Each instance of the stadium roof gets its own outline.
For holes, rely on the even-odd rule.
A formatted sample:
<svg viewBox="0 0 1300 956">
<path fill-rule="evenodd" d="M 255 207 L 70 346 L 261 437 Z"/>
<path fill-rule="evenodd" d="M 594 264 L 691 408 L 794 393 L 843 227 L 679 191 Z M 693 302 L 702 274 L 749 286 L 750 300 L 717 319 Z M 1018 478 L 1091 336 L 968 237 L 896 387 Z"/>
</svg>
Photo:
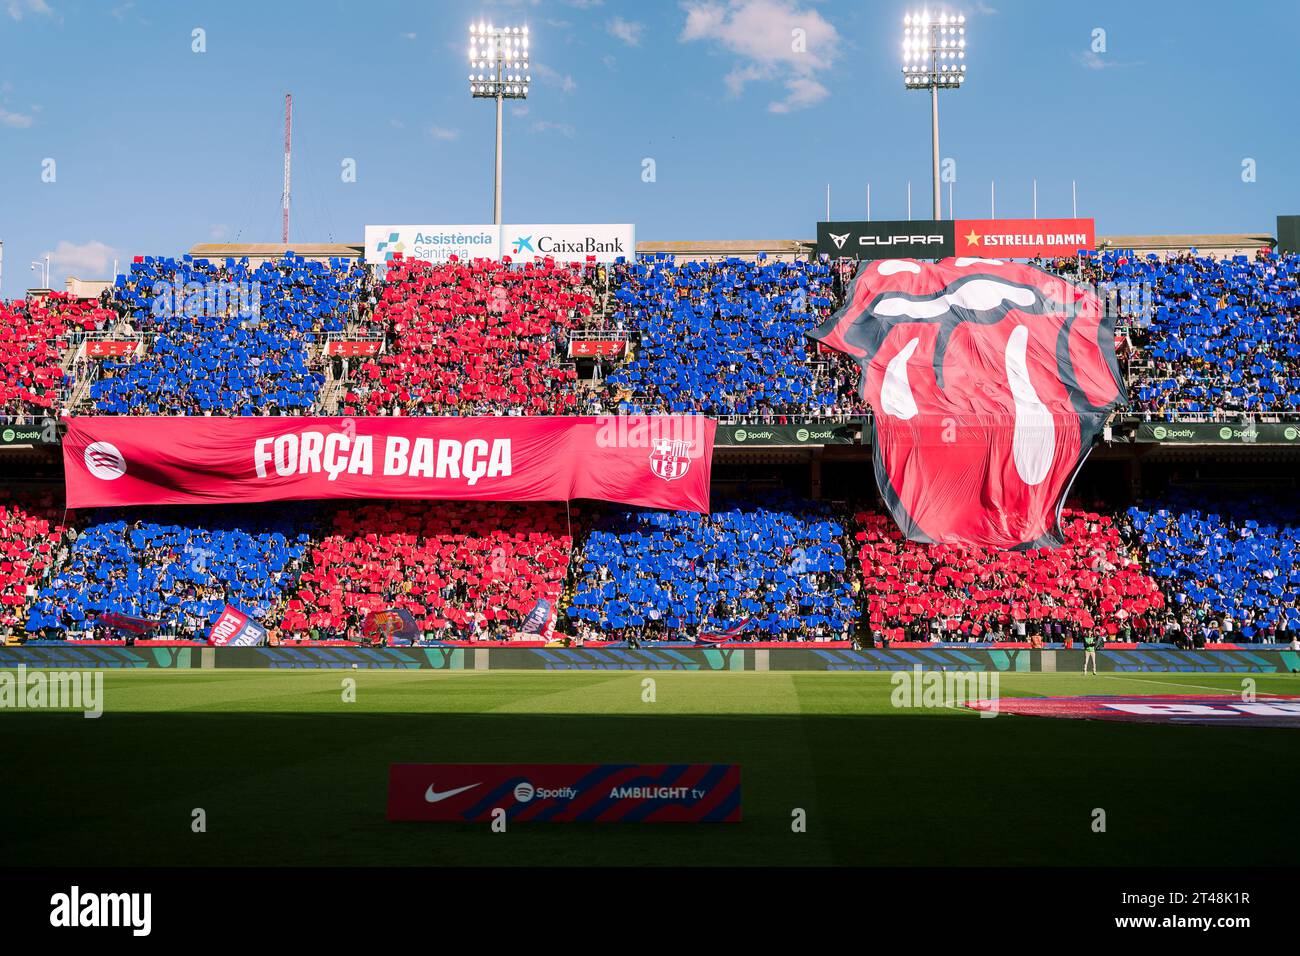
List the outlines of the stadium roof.
<svg viewBox="0 0 1300 956">
<path fill-rule="evenodd" d="M 252 260 L 280 258 L 287 250 L 310 259 L 326 259 L 331 257 L 348 258 L 361 258 L 364 254 L 364 243 L 339 243 L 298 242 L 292 243 L 198 243 L 188 251 L 193 257 L 210 259 L 247 257 Z"/>
<path fill-rule="evenodd" d="M 637 255 L 667 254 L 686 259 L 707 260 L 731 257 L 751 258 L 763 253 L 773 260 L 807 259 L 814 254 L 815 242 L 811 240 L 682 240 L 678 241 L 641 241 L 636 244 Z M 1112 249 L 1131 249 L 1138 253 L 1165 253 L 1191 249 L 1223 255 L 1253 252 L 1263 247 L 1275 245 L 1274 236 L 1256 233 L 1241 234 L 1148 235 L 1109 235 L 1096 237 L 1099 245 Z M 195 257 L 211 259 L 248 257 L 252 261 L 279 257 L 289 250 L 307 258 L 361 258 L 364 254 L 364 243 L 198 243 L 188 251 Z"/>
</svg>

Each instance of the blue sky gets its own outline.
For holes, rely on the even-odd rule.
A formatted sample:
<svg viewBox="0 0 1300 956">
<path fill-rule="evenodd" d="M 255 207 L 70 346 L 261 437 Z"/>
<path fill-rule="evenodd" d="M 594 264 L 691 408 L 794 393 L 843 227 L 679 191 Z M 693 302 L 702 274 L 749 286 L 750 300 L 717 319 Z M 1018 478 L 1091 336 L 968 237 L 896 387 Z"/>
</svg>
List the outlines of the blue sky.
<svg viewBox="0 0 1300 956">
<path fill-rule="evenodd" d="M 283 95 L 294 95 L 294 241 L 361 241 L 365 223 L 477 223 L 491 220 L 493 108 L 467 93 L 467 28 L 480 17 L 531 27 L 534 81 L 527 104 L 507 106 L 504 217 L 513 222 L 635 222 L 639 239 L 812 238 L 831 183 L 834 218 L 862 218 L 870 181 L 873 218 L 904 218 L 909 178 L 918 219 L 929 209 L 929 111 L 926 95 L 904 90 L 900 72 L 901 17 L 922 4 L 860 0 L 550 0 L 472 3 L 459 0 L 225 0 L 201 3 L 184 0 L 0 0 L 0 221 L 6 298 L 37 282 L 28 262 L 51 253 L 55 288 L 67 274 L 107 278 L 114 258 L 180 251 L 202 241 L 279 241 Z M 955 0 L 940 8 L 968 16 L 969 80 L 963 90 L 941 94 L 942 155 L 955 160 L 954 206 L 957 216 L 987 216 L 990 180 L 996 180 L 999 216 L 1028 216 L 1036 176 L 1040 216 L 1069 215 L 1071 180 L 1078 181 L 1080 211 L 1104 233 L 1273 231 L 1278 213 L 1300 213 L 1300 127 L 1294 115 L 1300 6 L 1292 0 L 1250 4 Z M 342 182 L 342 161 L 356 160 L 357 182 Z M 195 28 L 206 31 L 206 53 L 191 51 Z M 46 159 L 54 159 L 55 182 L 41 182 Z M 1242 182 L 1244 160 L 1254 160 L 1255 182 Z M 642 181 L 646 158 L 655 162 L 655 182 Z M 1104 30 L 1105 51 L 1092 50 L 1097 29 Z"/>
</svg>

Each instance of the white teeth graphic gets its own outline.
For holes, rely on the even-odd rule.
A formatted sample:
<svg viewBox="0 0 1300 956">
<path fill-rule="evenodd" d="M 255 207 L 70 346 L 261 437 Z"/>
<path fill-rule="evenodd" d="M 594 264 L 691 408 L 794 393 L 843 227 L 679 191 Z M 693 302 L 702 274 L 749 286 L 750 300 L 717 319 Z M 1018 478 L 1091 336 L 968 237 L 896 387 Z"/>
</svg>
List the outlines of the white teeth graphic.
<svg viewBox="0 0 1300 956">
<path fill-rule="evenodd" d="M 881 404 L 884 412 L 902 420 L 909 420 L 919 412 L 907 376 L 907 364 L 919 343 L 919 337 L 910 340 L 888 363 L 881 388 Z"/>
<path fill-rule="evenodd" d="M 878 273 L 883 276 L 889 276 L 903 272 L 907 272 L 919 275 L 921 272 L 921 268 L 919 264 L 913 261 L 905 260 L 883 260 L 878 264 L 877 269 Z"/>
<path fill-rule="evenodd" d="M 1029 376 L 1026 359 L 1028 327 L 1018 325 L 1011 333 L 1006 347 L 1005 362 L 1009 385 L 1015 404 L 1015 420 L 1012 452 L 1017 471 L 1024 482 L 1031 486 L 1041 483 L 1047 476 L 1053 463 L 1055 450 L 1055 433 L 1053 417 L 1036 393 Z"/>
<path fill-rule="evenodd" d="M 991 311 L 1006 302 L 1022 307 L 1032 306 L 1035 301 L 1035 291 L 991 279 L 976 279 L 964 284 L 954 291 L 930 299 L 912 300 L 899 295 L 884 297 L 874 308 L 874 313 L 879 316 L 909 318 L 920 320 L 934 319 L 946 314 L 955 306 L 979 312 Z"/>
</svg>

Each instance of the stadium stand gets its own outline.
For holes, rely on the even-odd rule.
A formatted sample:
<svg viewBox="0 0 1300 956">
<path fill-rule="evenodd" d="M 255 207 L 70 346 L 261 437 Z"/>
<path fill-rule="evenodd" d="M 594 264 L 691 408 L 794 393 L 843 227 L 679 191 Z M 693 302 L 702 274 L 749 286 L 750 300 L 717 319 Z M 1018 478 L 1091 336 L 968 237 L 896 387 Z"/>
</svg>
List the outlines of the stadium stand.
<svg viewBox="0 0 1300 956">
<path fill-rule="evenodd" d="M 10 634 L 21 632 L 26 622 L 27 613 L 51 569 L 66 558 L 65 528 L 62 522 L 62 503 L 53 491 L 17 491 L 0 487 L 0 631 Z"/>
<path fill-rule="evenodd" d="M 297 510 L 279 505 L 272 509 L 257 507 L 234 509 L 179 509 L 155 520 L 97 517 L 76 535 L 66 562 L 40 591 L 25 627 L 31 633 L 48 628 L 83 635 L 99 613 L 111 611 L 163 622 L 160 633 L 202 637 L 228 601 L 259 618 L 276 618 L 282 591 L 299 569 L 310 537 Z"/>
<path fill-rule="evenodd" d="M 632 412 L 698 412 L 717 415 L 830 414 L 855 412 L 857 373 L 835 354 L 816 355 L 805 335 L 832 311 L 841 280 L 840 268 L 825 262 L 774 262 L 734 259 L 679 263 L 671 256 L 659 255 L 613 266 L 614 321 L 639 335 L 641 347 L 635 357 L 609 375 L 605 392 L 592 398 L 604 407 L 622 397 Z"/>
<path fill-rule="evenodd" d="M 411 612 L 426 633 L 446 638 L 509 636 L 540 597 L 557 606 L 573 543 L 565 530 L 564 507 L 553 504 L 531 505 L 473 502 L 407 502 L 374 502 L 335 511 L 328 533 L 310 549 L 297 591 L 288 599 L 281 624 L 283 638 L 358 637 L 367 611 L 398 606 Z"/>
<path fill-rule="evenodd" d="M 1165 602 L 1161 590 L 1142 567 L 1138 550 L 1132 546 L 1133 532 L 1106 514 L 1063 508 L 1061 524 L 1067 540 L 1063 548 L 1004 551 L 960 545 L 922 545 L 906 542 L 889 516 L 863 512 L 855 516 L 867 622 L 873 632 L 893 640 L 951 640 L 1020 639 L 1036 634 L 1053 641 L 1076 636 L 1084 629 L 1100 629 L 1110 636 L 1140 640 L 1158 636 Z"/>
<path fill-rule="evenodd" d="M 569 619 L 590 636 L 652 638 L 684 629 L 689 633 L 720 633 L 737 629 L 745 638 L 842 638 L 856 618 L 854 587 L 843 549 L 844 527 L 828 506 L 773 494 L 757 501 L 728 503 L 711 514 L 645 511 L 614 512 L 597 520 L 575 565 L 577 578 L 567 612 Z"/>
<path fill-rule="evenodd" d="M 1128 410 L 1150 418 L 1221 417 L 1246 413 L 1262 416 L 1297 413 L 1300 401 L 1300 255 L 1277 254 L 1215 258 L 1189 252 L 1161 258 L 1153 254 L 1139 258 L 1125 251 L 1107 251 L 1081 264 L 1060 263 L 1063 272 L 1100 285 L 1150 289 L 1140 294 L 1149 300 L 1149 327 L 1136 320 L 1127 337 L 1131 405 Z"/>
<path fill-rule="evenodd" d="M 137 355 L 102 362 L 102 378 L 91 383 L 89 395 L 96 414 L 207 414 L 268 415 L 305 414 L 315 405 L 325 378 L 311 349 L 326 333 L 342 331 L 355 314 L 356 303 L 369 278 L 362 264 L 347 259 L 311 260 L 290 253 L 252 268 L 246 259 L 228 259 L 219 264 L 185 255 L 182 259 L 143 257 L 132 263 L 129 274 L 116 278 L 115 297 L 133 331 L 155 334 L 150 348 Z"/>
<path fill-rule="evenodd" d="M 343 414 L 392 415 L 561 414 L 578 404 L 573 385 L 577 371 L 563 360 L 568 331 L 592 312 L 593 298 L 581 268 L 544 259 L 517 266 L 488 260 L 458 261 L 440 264 L 405 259 L 391 265 L 370 322 L 386 335 L 390 348 L 377 358 L 361 360 L 340 409 Z"/>
<path fill-rule="evenodd" d="M 75 345 L 80 333 L 101 330 L 116 321 L 117 315 L 94 300 L 79 300 L 61 293 L 50 293 L 46 298 L 0 302 L 0 417 L 12 420 L 29 420 L 36 416 L 59 410 L 65 378 L 61 364 L 64 351 Z"/>
<path fill-rule="evenodd" d="M 357 636 L 366 612 L 383 605 L 408 608 L 426 632 L 449 638 L 506 636 L 540 597 L 552 601 L 586 635 L 618 639 L 736 631 L 741 638 L 826 638 L 844 636 L 857 622 L 890 639 L 1063 638 L 1094 628 L 1120 640 L 1198 635 L 1207 642 L 1274 639 L 1299 627 L 1300 573 L 1293 572 L 1300 513 L 1279 499 L 1172 497 L 1113 518 L 1102 509 L 1064 511 L 1065 548 L 1014 552 L 907 544 L 886 515 L 864 511 L 849 521 L 827 506 L 783 496 L 727 502 L 711 515 L 603 510 L 576 553 L 560 505 L 388 502 L 311 510 L 247 508 L 224 520 L 206 511 L 94 515 L 80 532 L 65 528 L 53 498 L 0 500 L 0 626 L 79 633 L 103 610 L 160 618 L 169 632 L 199 637 L 227 600 L 295 638 Z M 325 377 L 319 347 L 328 333 L 369 334 L 386 342 L 379 355 L 347 357 L 339 415 L 550 414 L 612 410 L 698 412 L 759 418 L 861 414 L 856 369 L 840 356 L 817 354 L 804 337 L 840 300 L 849 274 L 842 262 L 678 261 L 662 254 L 612 266 L 396 261 L 379 285 L 358 262 L 289 256 L 269 261 L 140 258 L 103 302 L 62 296 L 0 304 L 0 413 L 16 419 L 59 409 L 70 352 L 89 331 L 144 334 L 152 346 L 135 355 L 85 364 L 104 375 L 88 386 L 89 407 L 102 414 L 303 414 L 317 407 Z M 1161 257 L 1105 252 L 1051 267 L 1084 281 L 1151 289 L 1149 322 L 1131 311 L 1122 323 L 1120 351 L 1129 364 L 1133 409 L 1148 417 L 1292 414 L 1300 410 L 1300 255 L 1211 258 L 1191 252 Z M 603 384 L 584 395 L 564 351 L 571 330 L 604 326 L 631 333 L 637 349 L 624 364 L 610 361 Z M 256 316 L 242 315 L 238 293 L 217 309 L 159 308 L 159 282 L 168 290 L 246 283 L 259 292 Z"/>
<path fill-rule="evenodd" d="M 1296 567 L 1300 552 L 1300 513 L 1294 503 L 1268 496 L 1216 495 L 1211 499 L 1203 495 L 1173 492 L 1163 501 L 1131 507 L 1127 514 L 1146 545 L 1150 574 L 1166 583 L 1171 600 L 1169 629 L 1193 641 L 1260 642 L 1289 640 L 1289 633 L 1300 629 L 1300 571 Z"/>
</svg>

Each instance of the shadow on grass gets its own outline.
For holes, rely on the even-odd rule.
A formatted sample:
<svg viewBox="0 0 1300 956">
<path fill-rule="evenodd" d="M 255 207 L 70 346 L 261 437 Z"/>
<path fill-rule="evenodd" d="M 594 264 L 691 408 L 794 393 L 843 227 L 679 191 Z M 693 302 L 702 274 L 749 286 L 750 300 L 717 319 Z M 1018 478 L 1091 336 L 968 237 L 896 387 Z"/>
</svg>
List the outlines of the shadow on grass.
<svg viewBox="0 0 1300 956">
<path fill-rule="evenodd" d="M 611 716 L 516 714 L 356 714 L 213 713 L 111 714 L 93 721 L 68 713 L 11 712 L 0 715 L 0 748 L 5 766 L 0 836 L 7 865 L 829 865 L 1290 865 L 1300 854 L 1297 830 L 1248 808 L 1250 784 L 1266 779 L 1275 793 L 1293 792 L 1300 781 L 1291 731 L 1099 723 L 1007 717 L 991 719 L 913 711 L 903 716 Z M 742 765 L 744 822 L 738 825 L 522 824 L 496 835 L 485 825 L 388 823 L 384 816 L 388 764 L 396 762 L 728 762 Z M 807 833 L 791 832 L 794 809 L 807 813 Z M 192 811 L 206 813 L 207 833 L 191 832 Z M 1106 833 L 1092 830 L 1095 809 L 1106 814 Z"/>
</svg>

